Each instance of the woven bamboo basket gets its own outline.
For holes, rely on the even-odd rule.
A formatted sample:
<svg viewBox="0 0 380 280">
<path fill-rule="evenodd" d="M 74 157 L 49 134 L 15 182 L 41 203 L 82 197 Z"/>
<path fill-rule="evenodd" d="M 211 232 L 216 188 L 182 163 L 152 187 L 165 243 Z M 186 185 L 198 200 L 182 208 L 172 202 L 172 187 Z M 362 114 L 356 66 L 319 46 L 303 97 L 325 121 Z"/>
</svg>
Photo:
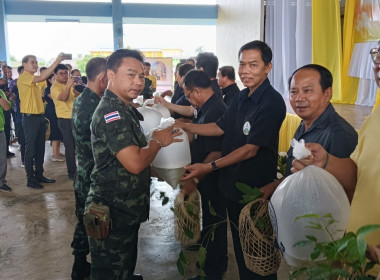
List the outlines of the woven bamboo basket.
<svg viewBox="0 0 380 280">
<path fill-rule="evenodd" d="M 281 255 L 279 250 L 274 247 L 275 238 L 268 211 L 268 201 L 261 203 L 261 199 L 257 199 L 247 204 L 242 210 L 239 217 L 239 234 L 246 267 L 252 271 L 262 276 L 270 275 L 276 273 L 281 263 Z"/>
<path fill-rule="evenodd" d="M 50 137 L 51 132 L 50 123 L 49 119 L 45 118 L 46 122 L 46 128 L 45 137 L 45 141 L 48 141 Z"/>
<path fill-rule="evenodd" d="M 199 240 L 201 233 L 200 226 L 201 228 L 200 218 L 201 206 L 201 202 L 200 193 L 196 190 L 187 197 L 180 191 L 177 196 L 174 203 L 174 215 L 175 235 L 176 239 L 182 243 L 182 245 L 186 246 L 191 244 L 195 244 Z M 193 234 L 193 239 L 189 238 L 185 233 L 185 230 L 190 230 Z"/>
</svg>

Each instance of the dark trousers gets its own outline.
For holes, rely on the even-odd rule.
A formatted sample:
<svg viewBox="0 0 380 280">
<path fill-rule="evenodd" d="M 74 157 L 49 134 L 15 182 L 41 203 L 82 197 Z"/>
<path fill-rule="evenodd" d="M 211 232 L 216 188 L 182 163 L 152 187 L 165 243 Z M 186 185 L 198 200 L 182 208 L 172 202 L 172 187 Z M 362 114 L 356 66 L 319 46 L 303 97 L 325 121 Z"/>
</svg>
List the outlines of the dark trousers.
<svg viewBox="0 0 380 280">
<path fill-rule="evenodd" d="M 224 204 L 222 195 L 218 189 L 217 183 L 203 181 L 198 185 L 198 189 L 201 195 L 202 207 L 202 224 L 203 228 L 202 233 L 202 244 L 206 249 L 207 251 L 204 269 L 208 280 L 221 280 L 224 273 L 227 269 L 228 258 L 227 255 L 227 225 L 226 221 L 227 217 L 226 212 L 226 208 Z M 217 215 L 212 215 L 210 211 L 209 202 Z M 212 241 L 212 233 L 214 230 L 214 238 Z"/>
<path fill-rule="evenodd" d="M 22 124 L 25 136 L 25 168 L 28 180 L 33 179 L 34 175 L 42 176 L 43 172 L 43 167 L 45 151 L 45 139 L 46 125 L 46 121 L 43 115 L 39 115 L 23 114 Z M 35 171 L 33 168 L 33 158 L 35 158 Z"/>
<path fill-rule="evenodd" d="M 224 198 L 224 205 L 226 205 L 232 234 L 234 248 L 235 256 L 239 270 L 240 280 L 277 280 L 277 274 L 273 274 L 268 276 L 261 276 L 247 269 L 245 263 L 239 236 L 238 228 L 239 218 L 240 213 L 245 204 L 233 201 L 225 197 Z"/>
<path fill-rule="evenodd" d="M 83 221 L 83 216 L 85 209 L 85 205 L 88 193 L 88 188 L 87 191 L 79 191 L 75 190 L 75 197 L 76 209 L 77 223 L 75 227 L 73 238 L 71 245 L 73 249 L 73 255 L 78 256 L 86 256 L 89 252 L 89 245 L 88 240 Z"/>
<path fill-rule="evenodd" d="M 107 238 L 103 240 L 95 240 L 90 237 L 89 239 L 89 243 L 91 254 L 91 280 L 104 280 L 108 279 L 119 280 L 129 280 L 133 274 L 135 269 L 137 257 L 138 233 L 140 224 L 132 225 L 127 224 L 129 217 L 115 209 L 111 209 L 112 228 Z"/>
<path fill-rule="evenodd" d="M 72 124 L 71 119 L 65 119 L 59 118 L 58 121 L 58 126 L 61 132 L 63 137 L 63 141 L 65 149 L 65 153 L 66 163 L 68 171 L 69 174 L 74 175 L 76 171 L 75 149 L 75 145 L 72 133 Z"/>
<path fill-rule="evenodd" d="M 9 149 L 10 138 L 11 132 L 11 114 L 10 110 L 6 111 L 3 111 L 4 115 L 4 129 L 6 140 L 7 152 Z"/>
<path fill-rule="evenodd" d="M 16 134 L 18 139 L 18 142 L 20 146 L 21 158 L 21 162 L 24 163 L 25 161 L 25 138 L 24 131 L 22 125 L 22 123 L 17 124 L 15 123 L 16 130 Z"/>
</svg>

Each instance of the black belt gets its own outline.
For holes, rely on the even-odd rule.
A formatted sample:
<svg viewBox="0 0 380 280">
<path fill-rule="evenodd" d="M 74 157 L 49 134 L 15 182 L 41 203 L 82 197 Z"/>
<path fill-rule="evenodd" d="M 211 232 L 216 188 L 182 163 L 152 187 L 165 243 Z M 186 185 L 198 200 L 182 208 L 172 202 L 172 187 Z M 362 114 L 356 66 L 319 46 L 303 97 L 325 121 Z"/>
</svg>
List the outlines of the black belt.
<svg viewBox="0 0 380 280">
<path fill-rule="evenodd" d="M 42 117 L 45 115 L 41 114 L 22 114 L 29 117 L 30 116 L 38 117 Z"/>
</svg>

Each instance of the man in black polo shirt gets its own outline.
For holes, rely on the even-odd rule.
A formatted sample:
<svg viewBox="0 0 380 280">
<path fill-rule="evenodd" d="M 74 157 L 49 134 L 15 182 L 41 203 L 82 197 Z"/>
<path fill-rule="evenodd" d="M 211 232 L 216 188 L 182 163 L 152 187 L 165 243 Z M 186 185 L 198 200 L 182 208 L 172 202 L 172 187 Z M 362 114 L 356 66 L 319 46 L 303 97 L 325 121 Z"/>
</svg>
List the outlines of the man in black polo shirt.
<svg viewBox="0 0 380 280">
<path fill-rule="evenodd" d="M 205 271 L 208 280 L 219 280 L 227 269 L 227 247 L 224 238 L 223 232 L 218 233 L 222 228 L 216 228 L 213 241 L 209 232 L 214 224 L 223 223 L 225 214 L 225 208 L 222 202 L 221 195 L 218 189 L 219 173 L 215 172 L 199 179 L 198 189 L 201 195 L 202 206 L 203 238 L 200 242 L 207 250 L 205 265 Z M 213 91 L 209 77 L 203 71 L 192 70 L 187 73 L 183 80 L 183 87 L 185 96 L 193 106 L 198 108 L 198 113 L 196 118 L 194 118 L 193 123 L 200 124 L 212 123 L 218 120 L 224 113 L 226 109 L 226 105 Z M 221 153 L 223 140 L 223 136 L 212 137 L 208 137 L 190 134 L 192 163 L 208 163 L 221 157 Z M 188 194 L 195 190 L 197 180 L 189 180 L 184 183 L 183 191 Z M 212 216 L 209 210 L 209 202 L 211 204 L 219 216 Z"/>
<path fill-rule="evenodd" d="M 240 90 L 235 81 L 235 71 L 233 67 L 231 66 L 224 66 L 220 68 L 219 67 L 218 76 L 218 83 L 222 90 L 223 97 L 225 104 L 226 102 L 227 107 L 231 104 L 234 96 L 240 92 Z"/>
<path fill-rule="evenodd" d="M 267 76 L 271 69 L 272 51 L 263 41 L 252 41 L 241 47 L 239 51 L 239 58 L 240 62 L 239 73 L 241 80 L 246 88 L 239 93 L 228 108 L 223 116 L 215 123 L 203 124 L 186 124 L 180 123 L 176 125 L 192 133 L 205 136 L 224 136 L 222 152 L 222 158 L 212 162 L 195 164 L 185 167 L 190 174 L 184 177 L 184 181 L 221 169 L 219 188 L 223 195 L 224 204 L 227 208 L 229 219 L 233 224 L 231 228 L 236 259 L 241 280 L 262 279 L 278 279 L 276 274 L 263 277 L 258 275 L 247 269 L 245 265 L 238 230 L 234 225 L 238 225 L 239 214 L 244 205 L 238 202 L 242 199 L 242 193 L 236 188 L 235 183 L 240 182 L 255 187 L 261 187 L 273 181 L 276 177 L 279 130 L 286 114 L 286 107 L 282 96 L 271 86 Z"/>
<path fill-rule="evenodd" d="M 212 88 L 215 93 L 218 93 L 218 97 L 222 97 L 222 93 L 217 81 L 216 77 L 219 64 L 218 58 L 213 53 L 209 52 L 205 52 L 203 53 L 199 53 L 196 59 L 196 69 L 202 71 L 203 71 L 207 74 L 210 79 Z"/>
<path fill-rule="evenodd" d="M 337 157 L 344 158 L 348 158 L 355 148 L 358 141 L 358 135 L 354 128 L 336 112 L 330 101 L 332 94 L 332 88 L 333 78 L 331 72 L 323 66 L 315 64 L 309 64 L 295 70 L 289 79 L 289 95 L 290 103 L 294 111 L 302 120 L 294 135 L 295 140 L 304 139 L 306 143 L 312 142 L 320 144 L 329 153 Z M 264 199 L 269 198 L 284 178 L 271 183 L 262 188 L 266 190 Z M 294 160 L 292 147 L 290 147 L 287 155 L 286 176 L 291 174 L 292 161 Z M 347 193 L 350 200 L 352 199 L 352 194 Z"/>
</svg>

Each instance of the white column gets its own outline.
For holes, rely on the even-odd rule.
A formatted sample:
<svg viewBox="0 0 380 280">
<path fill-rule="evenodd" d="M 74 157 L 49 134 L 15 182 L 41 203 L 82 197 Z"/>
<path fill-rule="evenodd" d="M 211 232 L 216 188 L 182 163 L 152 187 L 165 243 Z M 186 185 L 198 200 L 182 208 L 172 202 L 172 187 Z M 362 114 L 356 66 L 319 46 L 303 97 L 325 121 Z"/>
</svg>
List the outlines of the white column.
<svg viewBox="0 0 380 280">
<path fill-rule="evenodd" d="M 241 46 L 248 42 L 255 40 L 263 40 L 264 20 L 264 11 L 263 0 L 218 0 L 218 18 L 216 26 L 216 54 L 219 60 L 219 66 L 231 65 L 235 68 L 236 76 L 238 80 L 238 52 Z M 241 83 L 238 87 L 242 88 Z"/>
</svg>

